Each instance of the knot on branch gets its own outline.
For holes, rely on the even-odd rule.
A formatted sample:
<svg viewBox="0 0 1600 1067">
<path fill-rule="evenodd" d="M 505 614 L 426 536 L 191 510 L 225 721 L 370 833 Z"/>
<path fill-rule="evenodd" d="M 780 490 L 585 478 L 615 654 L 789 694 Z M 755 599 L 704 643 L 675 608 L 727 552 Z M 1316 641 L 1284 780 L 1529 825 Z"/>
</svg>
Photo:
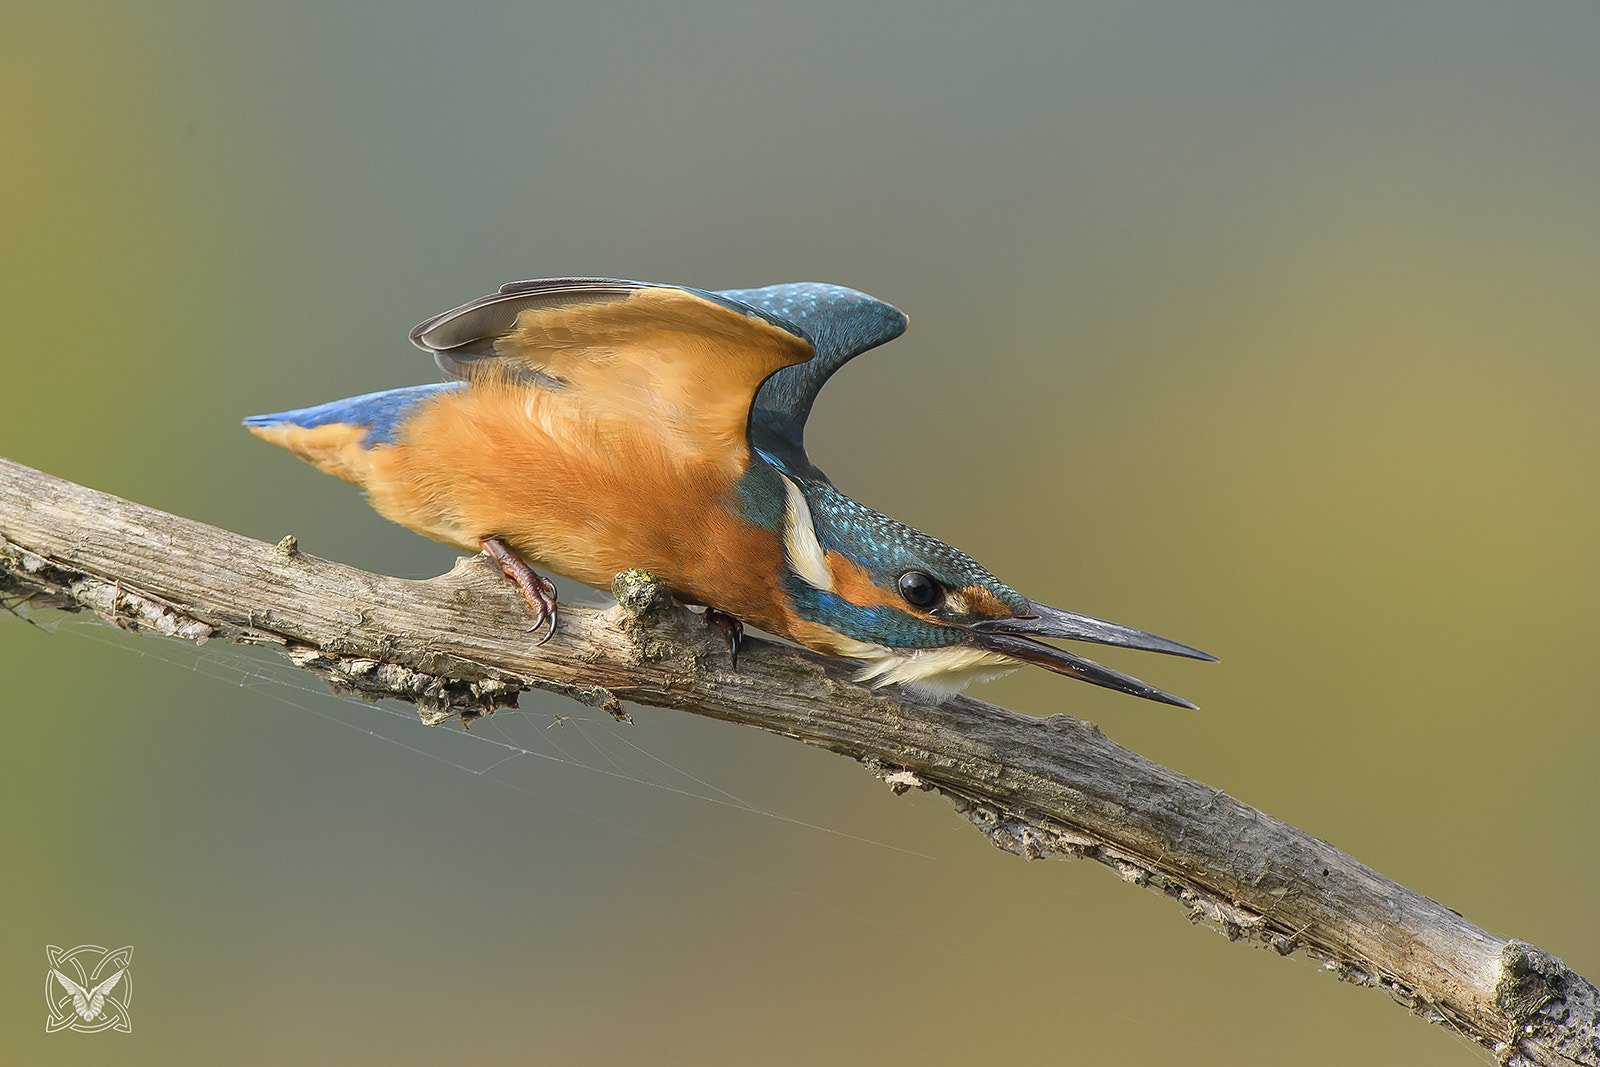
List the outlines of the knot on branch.
<svg viewBox="0 0 1600 1067">
<path fill-rule="evenodd" d="M 611 590 L 623 612 L 633 625 L 646 628 L 668 616 L 677 605 L 668 587 L 648 571 L 640 569 L 631 569 L 615 574 Z"/>
<path fill-rule="evenodd" d="M 696 650 L 710 648 L 711 643 L 702 626 L 697 626 L 701 619 L 679 603 L 668 586 L 649 572 L 641 569 L 632 569 L 616 574 L 611 591 L 616 599 L 619 624 L 635 643 L 640 656 L 647 661 L 667 662 L 686 675 L 693 675 L 698 669 Z"/>
<path fill-rule="evenodd" d="M 1600 1015 L 1600 990 L 1569 969 L 1559 958 L 1523 941 L 1511 940 L 1501 953 L 1502 975 L 1495 989 L 1495 1003 L 1511 1023 L 1505 1062 L 1550 1062 L 1544 1057 L 1524 1058 L 1523 1045 L 1554 1051 L 1566 1061 L 1582 1064 L 1600 1064 L 1600 1039 L 1593 1024 Z"/>
</svg>

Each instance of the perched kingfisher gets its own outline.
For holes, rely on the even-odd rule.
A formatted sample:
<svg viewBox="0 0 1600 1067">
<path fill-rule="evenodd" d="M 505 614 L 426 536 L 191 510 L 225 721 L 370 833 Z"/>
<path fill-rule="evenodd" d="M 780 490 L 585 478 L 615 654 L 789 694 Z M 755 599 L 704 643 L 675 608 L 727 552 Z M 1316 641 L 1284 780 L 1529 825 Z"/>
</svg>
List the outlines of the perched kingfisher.
<svg viewBox="0 0 1600 1067">
<path fill-rule="evenodd" d="M 905 314 L 860 292 L 829 284 L 799 283 L 721 291 L 612 279 L 575 278 L 518 282 L 419 324 L 410 335 L 450 379 L 244 420 L 254 434 L 365 490 L 378 513 L 434 540 L 492 557 L 524 593 L 547 640 L 556 625 L 555 588 L 534 566 L 604 589 L 623 569 L 647 569 L 724 631 L 735 661 L 746 623 L 823 653 L 865 661 L 856 680 L 946 694 L 1028 663 L 1136 696 L 1192 708 L 1186 701 L 1042 641 L 1040 637 L 1092 642 L 1209 660 L 1210 655 L 1166 638 L 1030 601 L 960 551 L 845 497 L 805 454 L 802 431 L 820 387 L 846 361 L 903 333 Z"/>
</svg>

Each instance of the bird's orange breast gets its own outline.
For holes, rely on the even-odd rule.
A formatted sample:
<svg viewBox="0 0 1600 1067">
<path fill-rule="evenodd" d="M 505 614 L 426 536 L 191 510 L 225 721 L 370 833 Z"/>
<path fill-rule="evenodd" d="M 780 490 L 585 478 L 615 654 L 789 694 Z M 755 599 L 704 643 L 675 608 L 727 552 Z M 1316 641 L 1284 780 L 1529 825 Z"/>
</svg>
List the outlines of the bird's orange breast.
<svg viewBox="0 0 1600 1067">
<path fill-rule="evenodd" d="M 673 436 L 635 420 L 598 418 L 580 406 L 564 403 L 560 389 L 531 388 L 489 379 L 428 401 L 402 426 L 393 443 L 371 447 L 362 481 L 379 513 L 430 538 L 473 552 L 489 535 L 504 539 L 528 563 L 606 590 L 617 572 L 632 568 L 648 569 L 690 601 L 712 605 L 779 634 L 787 630 L 776 597 L 784 559 L 776 536 L 742 517 L 734 484 L 737 474 L 725 455 L 709 456 L 681 446 Z"/>
</svg>

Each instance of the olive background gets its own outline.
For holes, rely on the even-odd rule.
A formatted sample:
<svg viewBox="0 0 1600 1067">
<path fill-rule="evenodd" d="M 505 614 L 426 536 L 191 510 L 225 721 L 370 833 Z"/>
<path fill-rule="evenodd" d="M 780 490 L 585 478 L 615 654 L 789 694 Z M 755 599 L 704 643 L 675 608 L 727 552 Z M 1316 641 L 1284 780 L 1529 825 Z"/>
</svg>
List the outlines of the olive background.
<svg viewBox="0 0 1600 1067">
<path fill-rule="evenodd" d="M 841 371 L 816 405 L 811 454 L 848 494 L 967 550 L 1027 596 L 1185 640 L 1220 655 L 1220 665 L 1105 652 L 1105 661 L 1198 702 L 1188 713 L 1024 669 L 978 694 L 1017 711 L 1092 718 L 1114 739 L 1317 835 L 1499 935 L 1525 938 L 1600 979 L 1596 835 L 1600 334 L 1600 9 L 1589 3 L 855 4 L 720 4 L 57 4 L 9 12 L 0 84 L 1 454 L 120 496 L 373 570 L 421 578 L 450 568 L 454 554 L 376 517 L 352 489 L 249 437 L 239 418 L 434 378 L 404 335 L 415 322 L 516 278 L 599 273 L 719 288 L 816 279 L 855 286 L 906 310 L 911 331 Z M 0 924 L 0 1033 L 14 1063 L 538 1062 L 692 1064 L 1037 1061 L 1216 1064 L 1468 1064 L 1489 1055 L 1306 962 L 1232 944 L 1095 863 L 1025 862 L 995 850 L 936 797 L 897 797 L 850 761 L 755 732 L 637 707 L 634 727 L 538 694 L 473 730 L 422 728 L 408 709 L 340 701 L 266 655 L 124 635 L 79 617 L 0 618 L 0 846 L 8 898 Z M 132 1034 L 44 1034 L 45 945 L 134 945 Z"/>
</svg>

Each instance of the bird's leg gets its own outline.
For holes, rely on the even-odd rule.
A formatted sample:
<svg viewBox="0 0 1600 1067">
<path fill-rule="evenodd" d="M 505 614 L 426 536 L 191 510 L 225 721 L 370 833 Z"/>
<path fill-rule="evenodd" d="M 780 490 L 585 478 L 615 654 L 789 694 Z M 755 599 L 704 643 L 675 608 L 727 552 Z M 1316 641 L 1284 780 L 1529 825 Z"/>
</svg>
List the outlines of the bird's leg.
<svg viewBox="0 0 1600 1067">
<path fill-rule="evenodd" d="M 546 643 L 554 633 L 557 618 L 556 587 L 550 580 L 536 573 L 500 538 L 491 536 L 480 539 L 481 550 L 497 563 L 505 575 L 516 583 L 535 613 L 535 622 L 528 632 L 538 629 L 543 624 L 547 624 L 547 631 L 538 644 Z"/>
<path fill-rule="evenodd" d="M 717 609 L 708 606 L 704 614 L 707 625 L 714 627 L 722 633 L 728 644 L 733 668 L 737 669 L 738 654 L 743 640 L 743 625 L 738 619 Z"/>
</svg>

